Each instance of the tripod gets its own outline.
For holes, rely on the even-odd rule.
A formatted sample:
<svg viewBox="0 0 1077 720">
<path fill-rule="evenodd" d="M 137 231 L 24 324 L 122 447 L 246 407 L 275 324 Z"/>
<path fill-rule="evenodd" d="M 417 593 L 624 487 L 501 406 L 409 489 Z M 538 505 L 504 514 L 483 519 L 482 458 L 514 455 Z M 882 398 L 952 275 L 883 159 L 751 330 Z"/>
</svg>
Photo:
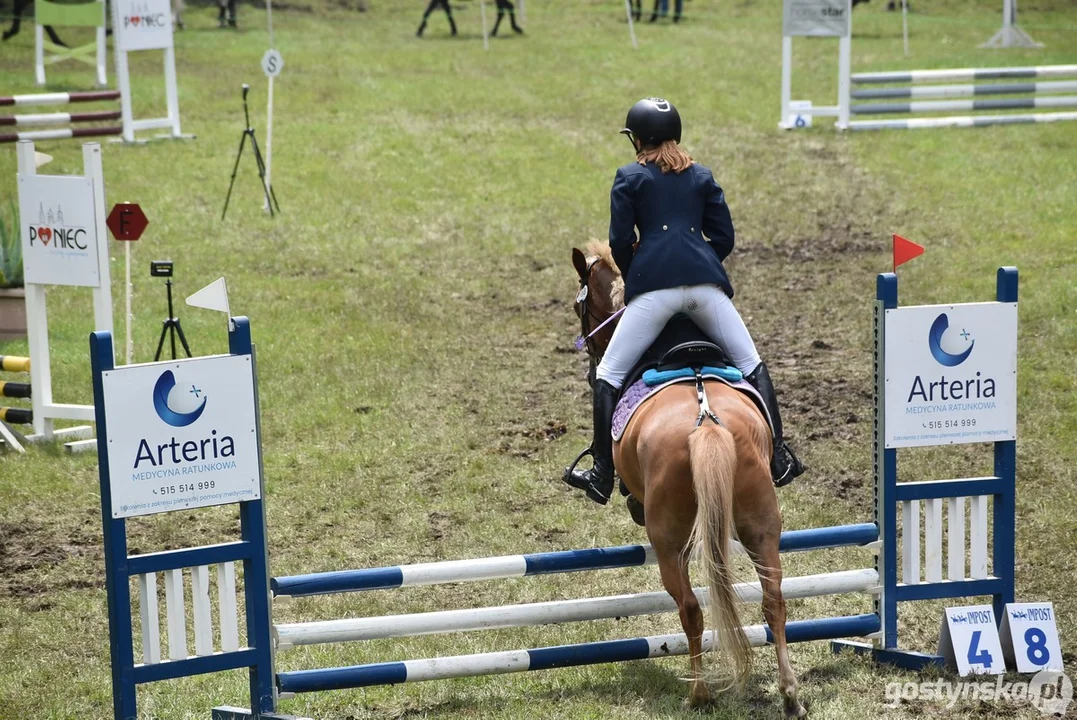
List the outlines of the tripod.
<svg viewBox="0 0 1077 720">
<path fill-rule="evenodd" d="M 250 88 L 245 82 L 242 86 L 242 95 L 246 126 L 242 134 L 222 215 L 222 222 L 226 215 L 239 164 L 247 138 L 249 137 L 254 153 L 259 175 L 266 199 L 266 204 L 272 217 L 274 214 L 274 205 L 276 205 L 276 211 L 281 212 L 271 185 L 267 185 L 265 176 L 266 172 L 265 164 L 256 139 L 254 130 L 250 122 L 247 98 Z"/>
<path fill-rule="evenodd" d="M 192 356 L 179 319 L 173 315 L 172 281 L 170 277 L 166 282 L 169 317 L 162 324 L 162 329 L 154 359 L 155 363 L 160 360 L 166 334 L 169 334 L 171 342 L 171 359 L 176 360 L 176 335 L 178 335 L 183 348 L 188 358 Z"/>
</svg>

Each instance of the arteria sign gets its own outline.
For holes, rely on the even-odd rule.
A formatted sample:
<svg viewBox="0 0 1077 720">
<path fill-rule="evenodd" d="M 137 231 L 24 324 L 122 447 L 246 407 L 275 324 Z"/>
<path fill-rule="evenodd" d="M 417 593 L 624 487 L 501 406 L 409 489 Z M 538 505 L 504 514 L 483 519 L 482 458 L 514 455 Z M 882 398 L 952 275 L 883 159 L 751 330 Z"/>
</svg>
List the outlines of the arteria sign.
<svg viewBox="0 0 1077 720">
<path fill-rule="evenodd" d="M 108 444 L 107 448 L 114 518 L 142 515 L 257 499 L 260 495 L 260 472 L 252 366 L 250 356 L 222 356 L 121 367 L 103 374 Z"/>
<path fill-rule="evenodd" d="M 94 192 L 90 177 L 62 176 L 25 176 L 19 175 L 19 205 L 25 282 L 29 284 L 100 287 Z"/>
<path fill-rule="evenodd" d="M 885 310 L 885 447 L 890 448 L 1014 440 L 1016 435 L 1017 303 L 991 302 L 953 305 L 917 306 Z"/>
</svg>

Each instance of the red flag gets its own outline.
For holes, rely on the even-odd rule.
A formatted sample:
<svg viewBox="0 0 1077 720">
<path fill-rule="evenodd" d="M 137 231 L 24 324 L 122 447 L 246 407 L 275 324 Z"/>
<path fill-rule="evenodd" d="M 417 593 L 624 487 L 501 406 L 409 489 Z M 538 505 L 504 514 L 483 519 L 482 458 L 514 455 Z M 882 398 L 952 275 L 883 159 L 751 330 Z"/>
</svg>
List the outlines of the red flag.
<svg viewBox="0 0 1077 720">
<path fill-rule="evenodd" d="M 925 248 L 894 233 L 893 238 L 893 266 L 895 273 L 898 266 L 924 253 Z"/>
</svg>

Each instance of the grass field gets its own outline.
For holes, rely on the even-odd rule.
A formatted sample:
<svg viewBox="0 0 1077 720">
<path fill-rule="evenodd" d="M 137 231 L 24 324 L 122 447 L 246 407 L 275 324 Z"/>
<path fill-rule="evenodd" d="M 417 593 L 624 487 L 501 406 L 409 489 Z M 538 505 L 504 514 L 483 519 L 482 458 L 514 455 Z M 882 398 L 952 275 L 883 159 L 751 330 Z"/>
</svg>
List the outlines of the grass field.
<svg viewBox="0 0 1077 720">
<path fill-rule="evenodd" d="M 632 159 L 619 130 L 626 110 L 639 97 L 659 93 L 677 102 L 685 122 L 685 145 L 725 187 L 739 236 L 729 267 L 741 310 L 776 378 L 793 440 L 811 472 L 779 494 L 787 529 L 870 520 L 871 304 L 876 273 L 888 269 L 889 234 L 896 231 L 929 247 L 901 272 L 902 300 L 911 304 L 992 299 L 997 266 L 1020 267 L 1017 597 L 1055 601 L 1068 672 L 1076 673 L 1077 421 L 1077 124 L 840 135 L 825 125 L 798 134 L 777 132 L 781 4 L 692 0 L 685 23 L 637 27 L 641 47 L 633 51 L 615 0 L 528 1 L 526 37 L 497 37 L 484 53 L 477 2 L 456 13 L 463 37 L 452 40 L 437 14 L 422 42 L 413 37 L 423 3 L 400 0 L 354 13 L 343 2 L 280 7 L 273 18 L 285 69 L 277 84 L 272 177 L 284 212 L 274 220 L 263 214 L 252 157 L 245 156 L 226 222 L 219 217 L 242 127 L 239 85 L 251 82 L 255 124 L 264 140 L 265 81 L 257 64 L 268 43 L 262 11 L 242 6 L 239 33 L 217 31 L 215 8 L 191 7 L 176 41 L 183 127 L 198 140 L 103 149 L 108 200 L 141 202 L 152 223 L 135 250 L 136 360 L 151 360 L 164 311 L 164 287 L 145 270 L 150 259 L 173 258 L 179 297 L 226 275 L 234 313 L 250 316 L 258 349 L 272 573 L 279 574 L 639 542 L 644 538 L 618 502 L 602 510 L 559 482 L 560 471 L 589 438 L 586 360 L 573 352 L 575 278 L 568 251 L 606 233 L 609 183 L 617 166 Z M 111 715 L 109 665 L 96 458 L 46 446 L 3 458 L 0 486 L 0 718 L 103 718 Z M 284 711 L 320 718 L 695 718 L 682 704 L 687 659 L 677 659 L 314 695 L 284 702 Z M 855 13 L 854 70 L 1077 63 L 1077 9 L 1067 0 L 1040 0 L 1022 7 L 1022 23 L 1044 50 L 976 50 L 1000 25 L 997 0 L 920 2 L 910 17 L 911 57 L 902 56 L 900 19 L 876 0 Z M 285 621 L 604 595 L 660 588 L 655 568 L 302 600 L 276 612 Z M 917 676 L 872 667 L 815 643 L 791 650 L 813 718 L 1040 718 L 1031 706 L 985 702 L 886 704 L 886 683 Z M 561 644 L 680 630 L 670 616 L 289 651 L 279 658 L 282 670 Z M 86 292 L 54 290 L 49 310 L 57 400 L 91 400 L 86 344 L 91 320 Z M 139 701 L 146 718 L 206 718 L 213 704 L 245 704 L 245 674 L 234 672 L 145 687 Z M 230 540 L 238 527 L 233 510 L 218 509 L 150 518 L 129 524 L 132 553 Z M 902 455 L 903 478 L 927 479 L 988 474 L 990 448 L 962 446 Z M 777 717 L 774 654 L 760 649 L 748 688 L 722 696 L 711 717 Z M 837 42 L 797 42 L 796 96 L 829 103 L 836 81 Z M 1 93 L 32 92 L 32 35 L 27 27 L 0 48 Z M 941 607 L 925 602 L 902 610 L 901 640 L 912 649 L 935 650 Z M 221 316 L 180 306 L 182 322 L 197 355 L 226 350 Z M 132 62 L 139 115 L 161 109 L 159 59 L 151 53 Z M 787 576 L 844 569 L 871 561 L 855 550 L 787 557 Z M 790 603 L 790 619 L 865 612 L 866 598 L 849 597 Z M 70 141 L 42 143 L 54 174 L 81 171 L 80 147 Z M 90 89 L 91 70 L 62 65 L 50 70 L 50 89 Z M 14 147 L 0 150 L 0 206 L 16 192 Z M 122 255 L 112 263 L 113 293 L 122 306 Z M 25 342 L 0 342 L 0 354 L 22 354 Z M 746 608 L 745 621 L 760 622 L 759 608 Z"/>
</svg>

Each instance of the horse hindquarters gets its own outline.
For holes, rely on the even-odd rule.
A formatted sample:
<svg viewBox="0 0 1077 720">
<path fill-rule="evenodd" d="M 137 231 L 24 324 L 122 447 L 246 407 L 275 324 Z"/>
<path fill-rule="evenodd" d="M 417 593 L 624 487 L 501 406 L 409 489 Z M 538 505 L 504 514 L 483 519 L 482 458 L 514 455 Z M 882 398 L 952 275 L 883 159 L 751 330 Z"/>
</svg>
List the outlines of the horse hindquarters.
<svg viewBox="0 0 1077 720">
<path fill-rule="evenodd" d="M 729 430 L 722 426 L 708 424 L 697 428 L 689 438 L 690 458 L 693 486 L 698 506 L 689 544 L 697 553 L 709 587 L 709 611 L 713 628 L 717 632 L 718 645 L 732 660 L 736 682 L 741 682 L 747 678 L 751 662 L 751 648 L 739 620 L 738 599 L 733 587 L 733 577 L 730 565 L 730 542 L 733 529 L 733 496 L 737 462 L 735 440 Z"/>
</svg>

